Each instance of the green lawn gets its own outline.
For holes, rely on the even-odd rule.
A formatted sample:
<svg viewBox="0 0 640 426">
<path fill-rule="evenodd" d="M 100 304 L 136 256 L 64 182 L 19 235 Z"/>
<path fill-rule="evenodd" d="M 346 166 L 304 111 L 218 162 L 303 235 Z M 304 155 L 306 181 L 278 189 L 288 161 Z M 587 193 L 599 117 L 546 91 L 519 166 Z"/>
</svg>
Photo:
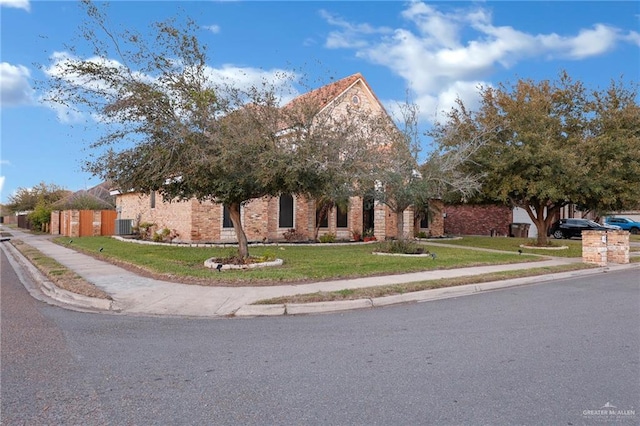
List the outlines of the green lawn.
<svg viewBox="0 0 640 426">
<path fill-rule="evenodd" d="M 439 240 L 436 242 L 457 246 L 462 246 L 509 251 L 511 252 L 521 250 L 525 253 L 538 254 L 559 257 L 581 257 L 582 253 L 582 240 L 560 240 L 550 239 L 550 248 L 558 248 L 565 245 L 569 249 L 557 250 L 552 250 L 522 247 L 520 245 L 527 245 L 532 246 L 536 244 L 536 239 L 524 238 L 494 237 L 481 236 L 465 236 L 458 239 L 447 239 Z"/>
<path fill-rule="evenodd" d="M 517 247 L 508 249 L 512 253 L 500 253 L 462 249 L 454 245 L 447 247 L 425 245 L 426 249 L 435 254 L 437 258 L 382 256 L 372 254 L 375 245 L 367 244 L 339 245 L 251 246 L 250 253 L 255 256 L 270 256 L 283 259 L 285 264 L 281 267 L 219 272 L 204 267 L 204 261 L 211 257 L 223 257 L 235 252 L 234 248 L 145 245 L 121 241 L 108 237 L 74 238 L 70 246 L 100 258 L 135 266 L 155 274 L 164 275 L 172 279 L 176 278 L 199 281 L 204 284 L 219 285 L 227 283 L 235 285 L 286 282 L 302 282 L 422 271 L 484 265 L 538 261 L 540 257 L 517 253 Z M 69 245 L 69 238 L 56 238 L 56 243 Z"/>
</svg>

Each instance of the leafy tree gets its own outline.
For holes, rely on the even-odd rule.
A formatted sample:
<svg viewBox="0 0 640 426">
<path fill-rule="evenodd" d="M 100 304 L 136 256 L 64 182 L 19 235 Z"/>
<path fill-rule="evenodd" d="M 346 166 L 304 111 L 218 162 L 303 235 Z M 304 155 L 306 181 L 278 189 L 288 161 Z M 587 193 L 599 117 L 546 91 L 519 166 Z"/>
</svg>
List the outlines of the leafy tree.
<svg viewBox="0 0 640 426">
<path fill-rule="evenodd" d="M 50 222 L 52 209 L 51 206 L 42 201 L 38 202 L 33 211 L 31 211 L 28 215 L 29 222 L 31 229 L 47 232 L 48 230 L 47 226 Z"/>
<path fill-rule="evenodd" d="M 464 146 L 475 145 L 470 161 L 464 163 L 463 171 L 483 176 L 481 197 L 525 209 L 538 230 L 538 245 L 547 245 L 547 230 L 563 206 L 573 203 L 596 208 L 608 208 L 626 205 L 638 200 L 638 151 L 638 110 L 635 90 L 614 84 L 605 92 L 596 91 L 589 93 L 580 82 L 575 82 L 564 72 L 557 81 L 544 81 L 520 80 L 512 87 L 502 84 L 495 88 L 482 88 L 480 107 L 474 112 L 467 110 L 461 101 L 449 113 L 446 121 L 435 126 L 432 134 L 443 149 L 455 152 Z"/>
<path fill-rule="evenodd" d="M 387 126 L 389 144 L 383 150 L 378 150 L 377 165 L 374 173 L 377 180 L 374 197 L 388 207 L 396 216 L 396 234 L 398 239 L 404 239 L 404 211 L 413 205 L 417 212 L 424 213 L 430 199 L 443 198 L 445 194 L 454 193 L 465 197 L 473 195 L 479 189 L 479 176 L 473 173 L 461 171 L 460 166 L 466 162 L 477 147 L 475 144 L 464 144 L 459 146 L 457 150 L 434 150 L 423 164 L 419 165 L 418 158 L 421 146 L 418 115 L 420 110 L 417 105 L 408 101 L 400 105 L 399 127 Z"/>
<path fill-rule="evenodd" d="M 396 215 L 396 237 L 404 240 L 404 211 L 410 206 L 416 204 L 417 200 L 427 193 L 427 188 L 421 174 L 418 170 L 419 138 L 417 123 L 418 107 L 414 104 L 406 103 L 400 106 L 402 117 L 402 128 L 398 129 L 394 126 L 389 126 L 389 137 L 390 143 L 382 149 L 378 159 L 376 173 L 377 181 L 374 188 L 374 198 L 383 203 Z"/>
<path fill-rule="evenodd" d="M 35 210 L 37 205 L 48 206 L 67 196 L 70 192 L 55 184 L 49 183 L 42 182 L 31 188 L 25 188 L 21 187 L 16 190 L 16 192 L 8 197 L 8 204 L 4 207 L 8 210 L 12 212 L 30 211 Z"/>
<path fill-rule="evenodd" d="M 590 117 L 587 136 L 580 150 L 580 168 L 586 171 L 586 177 L 579 182 L 580 196 L 576 201 L 582 210 L 590 210 L 600 213 L 640 208 L 640 108 L 637 102 L 637 90 L 627 88 L 620 82 L 612 82 L 606 90 L 594 92 L 589 104 Z"/>
<path fill-rule="evenodd" d="M 68 58 L 56 64 L 58 71 L 50 76 L 50 101 L 87 109 L 107 124 L 104 134 L 91 147 L 104 153 L 87 161 L 86 169 L 122 189 L 141 192 L 158 191 L 167 200 L 199 199 L 224 204 L 228 209 L 239 244 L 239 256 L 244 259 L 249 255 L 247 239 L 241 223 L 241 205 L 253 199 L 285 193 L 315 195 L 324 191 L 331 180 L 349 170 L 348 159 L 355 158 L 362 144 L 355 141 L 362 132 L 345 133 L 354 127 L 354 117 L 364 118 L 365 114 L 349 113 L 334 116 L 320 112 L 324 106 L 320 99 L 306 97 L 281 108 L 278 89 L 291 75 L 276 75 L 276 81 L 264 81 L 246 89 L 213 76 L 207 64 L 207 50 L 195 37 L 197 26 L 190 20 L 180 23 L 173 21 L 154 24 L 154 41 L 148 45 L 138 33 L 115 34 L 107 27 L 105 15 L 89 1 L 83 1 L 89 18 L 83 37 L 92 43 L 93 57 L 88 59 Z M 117 54 L 117 60 L 109 60 L 110 54 Z M 97 37 L 97 30 L 107 37 Z M 112 44 L 102 44 L 104 38 Z"/>
</svg>

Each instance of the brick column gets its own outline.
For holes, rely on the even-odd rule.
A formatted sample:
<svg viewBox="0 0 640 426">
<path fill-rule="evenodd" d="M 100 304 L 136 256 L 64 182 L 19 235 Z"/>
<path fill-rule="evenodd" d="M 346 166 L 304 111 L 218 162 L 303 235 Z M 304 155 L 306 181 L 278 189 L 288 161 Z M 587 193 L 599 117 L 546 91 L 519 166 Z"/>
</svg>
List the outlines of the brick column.
<svg viewBox="0 0 640 426">
<path fill-rule="evenodd" d="M 629 264 L 629 231 L 617 230 L 615 231 L 607 231 L 607 260 L 612 263 L 625 264 Z"/>
<path fill-rule="evenodd" d="M 55 210 L 51 212 L 50 227 L 50 233 L 53 235 L 60 235 L 60 211 Z"/>
<path fill-rule="evenodd" d="M 384 240 L 387 234 L 386 231 L 386 216 L 387 212 L 384 204 L 376 202 L 374 209 L 374 235 L 376 239 L 380 241 Z"/>
<path fill-rule="evenodd" d="M 437 237 L 444 236 L 445 232 L 444 219 L 443 214 L 445 211 L 443 202 L 440 200 L 430 200 L 429 203 L 433 211 L 432 216 L 432 220 L 429 226 L 430 236 Z"/>
<path fill-rule="evenodd" d="M 101 215 L 101 211 L 99 210 L 94 210 L 93 212 L 92 227 L 92 236 L 100 236 L 101 234 L 101 224 L 102 226 L 101 219 L 102 221 Z"/>
<path fill-rule="evenodd" d="M 582 231 L 582 258 L 584 263 L 589 263 L 596 264 L 600 266 L 607 266 L 607 233 L 604 231 Z"/>
</svg>

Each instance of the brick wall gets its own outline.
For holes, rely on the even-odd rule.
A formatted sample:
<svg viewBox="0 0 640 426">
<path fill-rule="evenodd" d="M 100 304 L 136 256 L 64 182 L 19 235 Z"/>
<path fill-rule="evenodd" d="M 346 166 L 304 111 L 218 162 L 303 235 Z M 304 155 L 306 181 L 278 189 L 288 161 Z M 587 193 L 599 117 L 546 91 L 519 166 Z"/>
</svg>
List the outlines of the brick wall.
<svg viewBox="0 0 640 426">
<path fill-rule="evenodd" d="M 174 201 L 170 203 L 164 203 L 160 194 L 156 194 L 155 207 L 151 208 L 151 198 L 149 194 L 130 193 L 118 195 L 116 199 L 116 207 L 119 212 L 119 219 L 133 219 L 133 225 L 136 226 L 142 223 L 154 223 L 158 229 L 168 228 L 178 235 L 178 240 L 185 241 L 213 240 L 214 234 L 207 224 L 202 222 L 198 222 L 194 225 L 191 218 L 194 203 L 199 203 L 195 200 L 192 200 L 180 202 Z"/>
<path fill-rule="evenodd" d="M 167 228 L 178 236 L 174 241 L 185 242 L 237 242 L 234 228 L 222 228 L 223 206 L 219 204 L 194 200 L 166 203 L 157 195 L 155 207 L 151 207 L 151 196 L 132 193 L 118 195 L 116 202 L 120 219 L 133 219 L 134 227 L 144 222 L 156 224 L 154 231 Z M 284 240 L 284 234 L 289 228 L 279 228 L 279 197 L 263 197 L 244 204 L 241 209 L 241 220 L 248 240 L 255 242 Z M 363 225 L 362 198 L 353 196 L 349 205 L 347 228 L 336 228 L 336 209 L 329 211 L 329 227 L 320 229 L 319 236 L 332 232 L 338 239 L 347 240 L 351 239 L 353 229 L 363 233 Z M 312 238 L 315 230 L 315 201 L 299 196 L 294 198 L 294 226 L 297 232 L 305 238 Z M 380 240 L 396 236 L 396 215 L 383 204 L 375 204 L 374 227 L 375 236 Z M 432 236 L 442 236 L 444 232 L 441 203 L 435 201 L 438 212 L 432 215 L 430 227 L 423 230 Z M 413 208 L 404 212 L 404 230 L 406 235 L 414 236 L 416 229 Z"/>
<path fill-rule="evenodd" d="M 609 263 L 625 264 L 629 263 L 629 237 L 630 233 L 627 231 L 620 230 L 616 231 L 582 231 L 582 254 L 583 262 L 595 264 L 601 266 L 605 266 Z"/>
<path fill-rule="evenodd" d="M 622 264 L 629 264 L 630 238 L 630 233 L 627 231 L 620 230 L 618 231 L 607 231 L 607 258 L 608 262 Z"/>
<path fill-rule="evenodd" d="M 493 229 L 500 235 L 509 235 L 509 226 L 513 221 L 513 214 L 512 209 L 506 206 L 496 205 L 466 205 L 445 205 L 444 210 L 446 215 L 444 219 L 444 233 L 451 235 L 491 235 Z"/>
</svg>

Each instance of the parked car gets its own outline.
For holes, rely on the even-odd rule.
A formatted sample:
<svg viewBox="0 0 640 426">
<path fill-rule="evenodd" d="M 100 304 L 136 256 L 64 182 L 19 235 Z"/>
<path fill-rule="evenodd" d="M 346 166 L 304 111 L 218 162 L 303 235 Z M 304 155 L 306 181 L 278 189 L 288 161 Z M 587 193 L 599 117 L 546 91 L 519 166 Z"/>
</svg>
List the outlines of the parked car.
<svg viewBox="0 0 640 426">
<path fill-rule="evenodd" d="M 571 219 L 562 219 L 554 223 L 548 231 L 548 235 L 551 235 L 557 239 L 577 237 L 581 237 L 582 230 L 598 230 L 602 231 L 613 230 L 619 230 L 620 226 L 604 224 L 603 225 L 591 220 L 570 218 Z"/>
<path fill-rule="evenodd" d="M 607 217 L 604 222 L 609 225 L 614 225 L 618 226 L 623 230 L 627 230 L 632 234 L 636 235 L 640 233 L 640 222 L 637 222 L 625 217 Z"/>
</svg>

